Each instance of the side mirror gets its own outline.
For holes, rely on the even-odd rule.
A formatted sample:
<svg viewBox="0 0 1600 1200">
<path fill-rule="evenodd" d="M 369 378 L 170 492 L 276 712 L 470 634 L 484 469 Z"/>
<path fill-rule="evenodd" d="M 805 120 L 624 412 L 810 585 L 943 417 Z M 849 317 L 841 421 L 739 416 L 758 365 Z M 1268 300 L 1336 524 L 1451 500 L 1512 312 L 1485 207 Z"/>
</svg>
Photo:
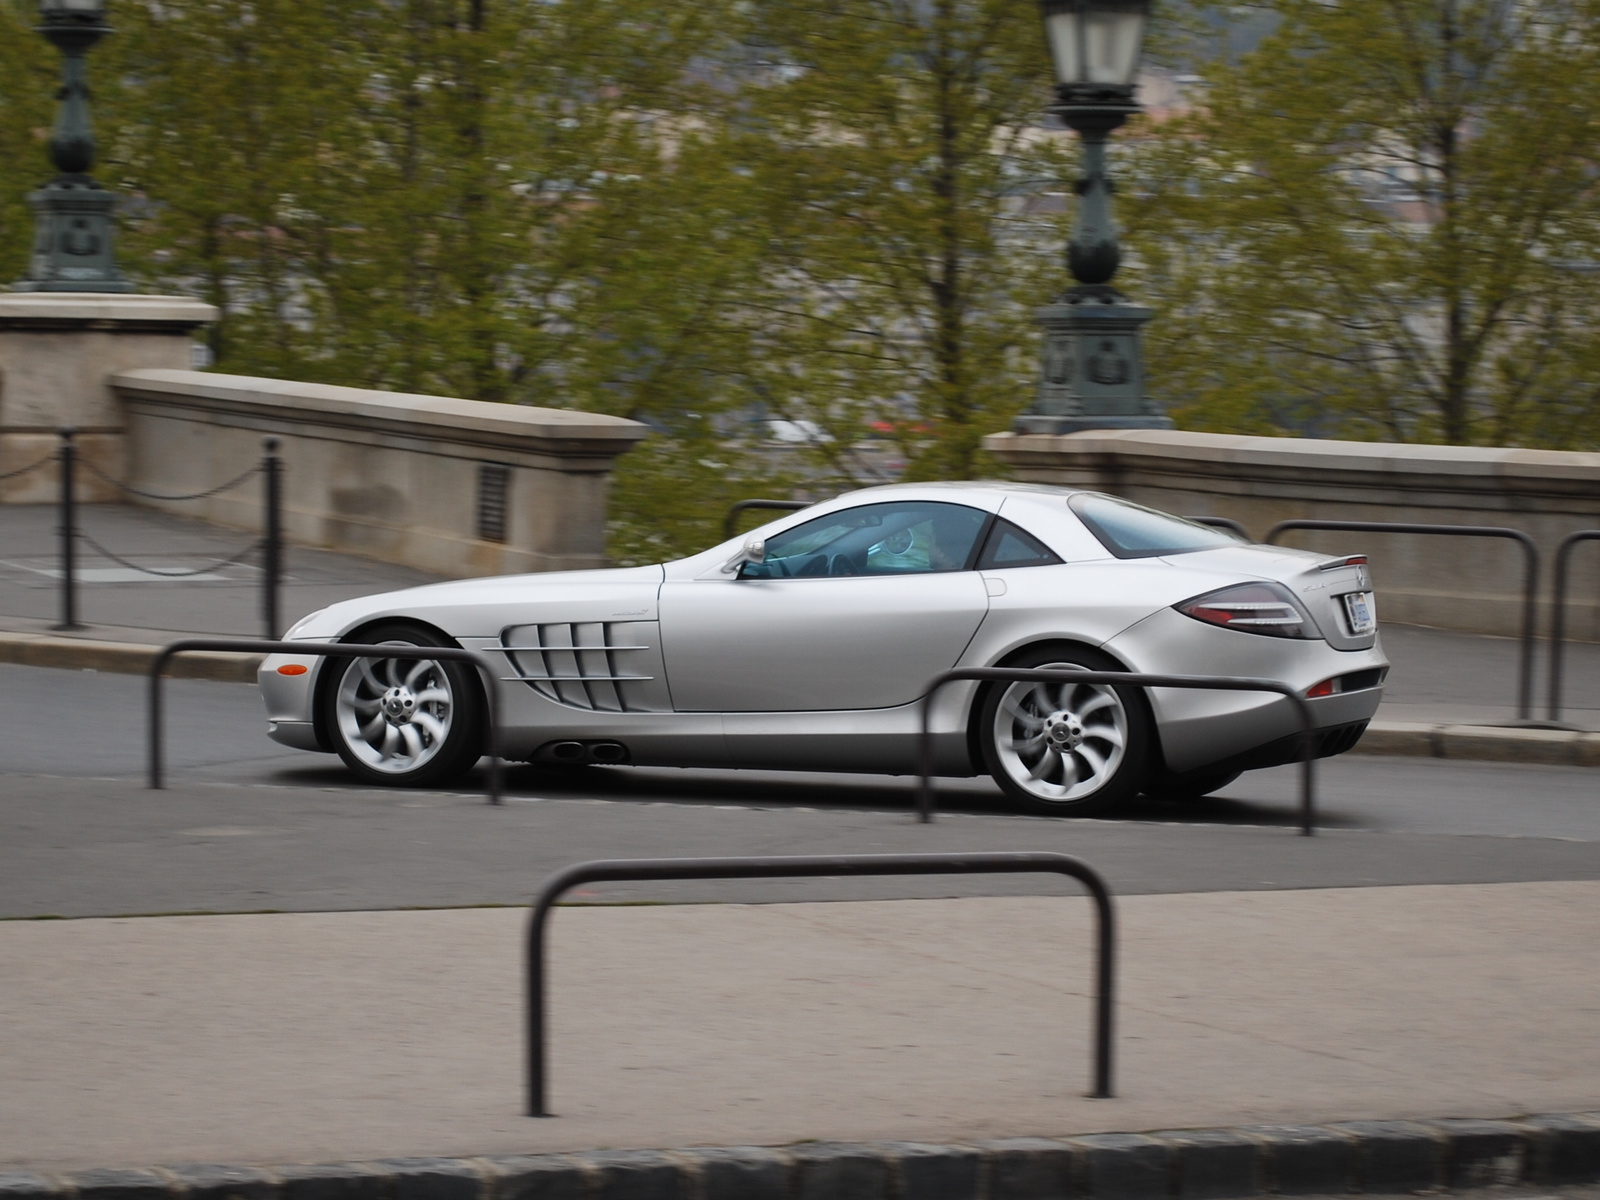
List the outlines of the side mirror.
<svg viewBox="0 0 1600 1200">
<path fill-rule="evenodd" d="M 765 540 L 760 538 L 750 538 L 739 551 L 722 566 L 722 572 L 731 574 L 736 573 L 744 563 L 762 563 L 765 558 Z"/>
</svg>

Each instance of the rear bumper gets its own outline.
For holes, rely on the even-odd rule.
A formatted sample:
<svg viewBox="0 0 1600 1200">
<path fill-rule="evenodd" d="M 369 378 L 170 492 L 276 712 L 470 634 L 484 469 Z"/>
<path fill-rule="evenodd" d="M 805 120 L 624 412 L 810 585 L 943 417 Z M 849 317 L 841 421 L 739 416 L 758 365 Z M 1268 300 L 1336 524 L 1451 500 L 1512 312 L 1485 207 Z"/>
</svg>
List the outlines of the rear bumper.
<svg viewBox="0 0 1600 1200">
<path fill-rule="evenodd" d="M 1168 608 L 1151 616 L 1109 642 L 1105 648 L 1137 671 L 1277 680 L 1303 693 L 1324 680 L 1336 679 L 1352 689 L 1308 700 L 1312 727 L 1328 746 L 1319 756 L 1340 753 L 1352 746 L 1363 728 L 1376 715 L 1383 693 L 1381 681 L 1389 665 L 1378 645 L 1362 650 L 1337 650 L 1324 641 L 1274 638 L 1208 626 Z M 1293 737 L 1301 730 L 1300 712 L 1293 700 L 1275 693 L 1194 689 L 1151 688 L 1147 693 L 1156 722 L 1166 769 L 1173 774 L 1274 765 L 1293 760 Z"/>
<path fill-rule="evenodd" d="M 1245 771 L 1285 765 L 1300 760 L 1300 735 L 1292 734 L 1208 766 L 1208 771 L 1214 767 L 1217 771 Z M 1311 731 L 1311 758 L 1327 758 L 1347 752 L 1355 746 L 1369 724 L 1368 719 L 1343 724 L 1316 728 Z"/>
</svg>

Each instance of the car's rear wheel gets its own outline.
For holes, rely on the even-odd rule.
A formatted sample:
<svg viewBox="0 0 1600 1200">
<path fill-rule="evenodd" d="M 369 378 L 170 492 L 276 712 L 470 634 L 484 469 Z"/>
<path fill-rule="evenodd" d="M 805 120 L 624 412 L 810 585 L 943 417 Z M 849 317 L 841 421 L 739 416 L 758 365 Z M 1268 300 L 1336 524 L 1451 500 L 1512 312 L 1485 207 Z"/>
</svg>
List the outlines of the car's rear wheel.
<svg viewBox="0 0 1600 1200">
<path fill-rule="evenodd" d="M 1149 721 L 1141 696 L 1128 686 L 1069 682 L 1017 682 L 992 685 L 979 708 L 979 736 L 986 764 L 996 782 L 1006 794 L 1033 812 L 1077 816 L 1101 814 L 1138 794 L 1148 757 Z M 1074 647 L 1041 647 L 1007 664 L 1014 667 L 1068 670 L 1117 670 L 1115 662 L 1086 649 Z"/>
<path fill-rule="evenodd" d="M 323 693 L 325 726 L 337 752 L 351 770 L 367 781 L 389 785 L 434 786 L 452 782 L 468 771 L 482 754 L 483 700 L 470 666 L 458 662 L 424 659 L 372 657 L 329 662 L 334 677 Z M 360 642 L 424 647 L 447 645 L 439 635 L 407 624 L 389 624 L 363 631 Z"/>
</svg>

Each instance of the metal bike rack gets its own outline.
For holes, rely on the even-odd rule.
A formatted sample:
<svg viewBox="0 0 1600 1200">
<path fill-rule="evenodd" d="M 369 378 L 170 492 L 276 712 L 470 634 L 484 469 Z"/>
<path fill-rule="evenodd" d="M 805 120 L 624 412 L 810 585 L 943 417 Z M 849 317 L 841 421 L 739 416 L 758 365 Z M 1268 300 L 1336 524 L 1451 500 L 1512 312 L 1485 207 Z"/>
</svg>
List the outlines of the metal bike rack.
<svg viewBox="0 0 1600 1200">
<path fill-rule="evenodd" d="M 735 502 L 726 513 L 723 524 L 723 536 L 725 540 L 733 536 L 739 514 L 748 510 L 798 511 L 812 506 L 813 502 L 769 499 L 748 499 Z"/>
<path fill-rule="evenodd" d="M 1573 532 L 1563 539 L 1556 552 L 1554 567 L 1551 622 L 1547 717 L 1552 723 L 1560 721 L 1562 706 L 1561 695 L 1565 637 L 1564 623 L 1569 560 L 1572 552 L 1581 541 L 1600 540 L 1600 528 Z"/>
<path fill-rule="evenodd" d="M 1518 687 L 1518 715 L 1523 721 L 1532 719 L 1533 666 L 1536 649 L 1537 594 L 1539 570 L 1539 556 L 1536 544 L 1528 534 L 1513 528 L 1464 525 L 1386 522 L 1340 521 L 1300 519 L 1279 522 L 1272 527 L 1263 541 L 1266 545 L 1275 543 L 1280 534 L 1292 530 L 1311 530 L 1414 534 L 1446 536 L 1498 538 L 1517 542 L 1524 554 L 1524 607 L 1521 658 Z"/>
<path fill-rule="evenodd" d="M 935 816 L 933 742 L 930 725 L 932 698 L 937 690 L 954 681 L 1122 684 L 1204 690 L 1257 691 L 1277 693 L 1293 701 L 1302 726 L 1300 735 L 1302 835 L 1315 835 L 1314 770 L 1310 736 L 1314 726 L 1311 704 L 1298 690 L 1280 682 L 1261 678 L 1167 675 L 1112 671 L 1034 669 L 994 667 L 953 669 L 935 676 L 921 698 L 919 820 L 929 824 Z"/>
<path fill-rule="evenodd" d="M 1213 516 L 1190 515 L 1182 519 L 1195 523 L 1228 530 L 1236 534 L 1248 542 L 1253 540 L 1248 531 L 1240 522 L 1225 517 Z"/>
<path fill-rule="evenodd" d="M 503 772 L 500 718 L 504 710 L 501 686 L 493 664 L 480 652 L 454 647 L 425 647 L 394 644 L 376 645 L 346 643 L 218 638 L 183 639 L 167 645 L 156 655 L 149 670 L 149 729 L 148 788 L 163 789 L 163 677 L 168 662 L 177 654 L 195 651 L 228 651 L 269 654 L 276 653 L 337 658 L 381 657 L 415 661 L 434 660 L 467 662 L 475 666 L 485 680 L 485 700 L 488 710 L 490 736 L 487 750 L 490 761 L 487 794 L 489 804 L 500 805 L 503 791 Z"/>
<path fill-rule="evenodd" d="M 975 852 L 971 853 L 604 860 L 581 863 L 561 869 L 546 882 L 534 903 L 527 934 L 527 1115 L 547 1118 L 546 1077 L 545 936 L 548 913 L 563 892 L 585 883 L 619 881 L 890 876 L 946 874 L 1055 873 L 1075 878 L 1087 888 L 1095 903 L 1098 920 L 1097 953 L 1097 985 L 1094 1032 L 1093 1098 L 1109 1098 L 1113 1095 L 1112 1048 L 1114 985 L 1114 913 L 1109 889 L 1101 877 L 1083 861 L 1055 852 Z"/>
</svg>

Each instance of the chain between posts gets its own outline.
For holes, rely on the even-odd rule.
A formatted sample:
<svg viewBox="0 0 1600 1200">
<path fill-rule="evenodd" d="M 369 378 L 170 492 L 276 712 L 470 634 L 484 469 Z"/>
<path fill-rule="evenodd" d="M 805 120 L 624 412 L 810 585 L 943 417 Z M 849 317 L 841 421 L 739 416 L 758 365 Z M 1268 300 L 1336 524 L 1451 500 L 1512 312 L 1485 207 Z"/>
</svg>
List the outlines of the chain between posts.
<svg viewBox="0 0 1600 1200">
<path fill-rule="evenodd" d="M 1445 536 L 1495 538 L 1514 541 L 1521 547 L 1524 557 L 1523 623 L 1518 688 L 1518 714 L 1520 720 L 1531 720 L 1534 660 L 1536 651 L 1537 595 L 1539 572 L 1539 556 L 1537 546 L 1529 535 L 1519 530 L 1503 527 L 1418 523 L 1294 519 L 1279 522 L 1271 527 L 1263 541 L 1267 544 L 1274 544 L 1280 535 L 1291 530 L 1396 533 Z"/>
<path fill-rule="evenodd" d="M 503 792 L 502 718 L 505 711 L 501 683 L 492 663 L 482 653 L 457 647 L 426 647 L 395 644 L 373 645 L 349 643 L 227 638 L 198 638 L 175 641 L 162 649 L 153 660 L 149 670 L 148 713 L 148 787 L 157 791 L 164 787 L 163 754 L 163 679 L 168 662 L 178 654 L 197 651 L 227 651 L 247 653 L 282 654 L 336 658 L 388 658 L 409 661 L 459 661 L 474 665 L 485 682 L 485 702 L 488 708 L 489 739 L 487 749 L 490 764 L 487 798 L 491 805 L 501 805 Z"/>
<path fill-rule="evenodd" d="M 931 715 L 933 697 L 940 688 L 957 681 L 1117 684 L 1201 690 L 1255 691 L 1277 693 L 1293 702 L 1302 727 L 1298 737 L 1298 757 L 1302 764 L 1301 798 L 1302 836 L 1315 835 L 1314 761 L 1312 754 L 1313 711 L 1307 698 L 1287 684 L 1265 678 L 1145 674 L 1134 672 L 991 667 L 953 669 L 934 676 L 920 699 L 919 818 L 922 823 L 932 823 L 935 812 L 933 777 L 935 772 Z"/>
<path fill-rule="evenodd" d="M 57 452 L 52 452 L 30 464 L 20 468 L 0 474 L 0 482 L 4 482 L 14 478 L 17 478 L 39 469 L 57 460 L 58 456 Z"/>
<path fill-rule="evenodd" d="M 545 933 L 549 911 L 563 893 L 586 882 L 887 876 L 954 874 L 1057 873 L 1079 880 L 1089 892 L 1096 906 L 1098 924 L 1092 1098 L 1113 1097 L 1113 1033 L 1115 966 L 1115 918 L 1111 893 L 1101 876 L 1081 860 L 1056 852 L 975 852 L 967 853 L 605 860 L 581 863 L 561 869 L 545 883 L 535 901 L 528 926 L 526 960 L 527 1115 L 547 1118 L 546 1073 Z"/>
<path fill-rule="evenodd" d="M 271 435 L 264 437 L 262 462 L 219 486 L 195 493 L 167 494 L 135 488 L 111 477 L 77 452 L 75 427 L 63 426 L 58 431 L 62 443 L 54 457 L 60 464 L 59 534 L 60 622 L 53 627 L 59 630 L 79 630 L 85 628 L 77 619 L 77 543 L 79 539 L 102 556 L 126 568 L 160 579 L 179 579 L 197 576 L 238 563 L 260 550 L 262 578 L 261 591 L 262 618 L 267 638 L 278 636 L 282 566 L 282 463 L 278 453 L 281 440 Z M 263 537 L 237 553 L 193 570 L 161 570 L 139 565 L 108 550 L 78 528 L 75 479 L 79 463 L 100 480 L 129 495 L 152 501 L 177 502 L 205 499 L 237 487 L 259 473 L 263 476 Z"/>
</svg>

